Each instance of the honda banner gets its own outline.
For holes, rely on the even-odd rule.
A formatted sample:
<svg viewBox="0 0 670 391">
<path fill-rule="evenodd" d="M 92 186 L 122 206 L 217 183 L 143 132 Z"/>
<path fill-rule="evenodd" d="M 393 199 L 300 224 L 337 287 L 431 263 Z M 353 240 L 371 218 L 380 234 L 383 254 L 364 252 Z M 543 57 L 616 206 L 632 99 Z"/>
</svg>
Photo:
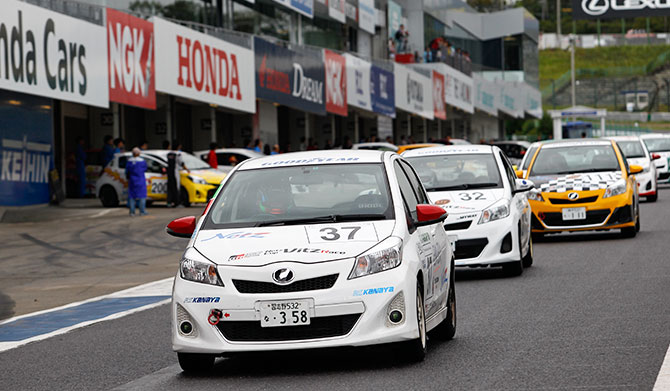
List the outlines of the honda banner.
<svg viewBox="0 0 670 391">
<path fill-rule="evenodd" d="M 105 28 L 100 26 L 23 2 L 12 0 L 3 0 L 0 16 L 0 89 L 10 90 L 105 108 L 109 106 Z"/>
<path fill-rule="evenodd" d="M 403 65 L 398 64 L 394 64 L 395 88 L 395 98 L 396 106 L 408 112 L 416 114 L 428 119 L 434 119 L 434 114 L 432 96 L 431 78 L 423 75 Z"/>
<path fill-rule="evenodd" d="M 107 32 L 109 83 L 109 100 L 148 109 L 156 109 L 153 23 L 141 19 L 107 7 Z"/>
<path fill-rule="evenodd" d="M 255 36 L 254 41 L 254 47 L 256 62 L 256 93 L 259 98 L 285 105 L 301 110 L 321 115 L 326 114 L 324 91 L 325 72 L 322 58 L 291 50 L 271 43 Z"/>
<path fill-rule="evenodd" d="M 371 64 L 368 62 L 349 54 L 345 54 L 347 66 L 347 87 L 348 92 L 347 101 L 349 105 L 360 108 L 365 110 L 372 111 L 371 95 L 370 86 L 371 82 L 370 78 Z"/>
<path fill-rule="evenodd" d="M 371 82 L 370 84 L 371 92 L 372 110 L 377 113 L 393 118 L 395 118 L 395 82 L 394 73 L 386 70 L 372 64 L 370 75 Z"/>
<path fill-rule="evenodd" d="M 432 91 L 433 95 L 434 117 L 439 119 L 446 120 L 447 116 L 446 115 L 444 87 L 444 75 L 434 70 L 432 72 Z"/>
<path fill-rule="evenodd" d="M 175 95 L 254 114 L 256 107 L 254 81 L 254 58 L 253 51 L 158 18 L 154 18 L 156 65 L 156 90 Z"/>
<path fill-rule="evenodd" d="M 346 62 L 344 57 L 334 52 L 328 50 L 324 50 L 325 75 L 326 79 L 326 111 L 343 116 L 347 116 L 348 111 L 347 106 L 347 85 Z"/>
</svg>

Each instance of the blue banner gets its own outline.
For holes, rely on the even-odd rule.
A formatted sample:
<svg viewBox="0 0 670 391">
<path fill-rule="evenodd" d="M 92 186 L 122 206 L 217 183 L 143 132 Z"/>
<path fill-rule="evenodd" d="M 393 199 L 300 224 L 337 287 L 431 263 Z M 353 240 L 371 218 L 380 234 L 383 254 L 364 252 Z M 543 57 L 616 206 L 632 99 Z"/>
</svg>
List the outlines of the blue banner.
<svg viewBox="0 0 670 391">
<path fill-rule="evenodd" d="M 395 118 L 395 103 L 394 74 L 374 65 L 371 68 L 371 74 L 370 78 L 371 86 L 371 92 L 372 110 L 377 113 L 385 115 L 390 117 Z"/>
<path fill-rule="evenodd" d="M 0 148 L 0 206 L 21 206 L 46 203 L 50 202 L 49 173 L 53 166 L 52 104 L 52 100 L 34 96 L 0 90 Z"/>
<path fill-rule="evenodd" d="M 254 44 L 256 75 L 256 97 L 288 106 L 296 109 L 321 115 L 326 115 L 325 98 L 325 71 L 322 52 L 317 56 L 312 56 L 291 50 L 271 43 L 255 36 Z"/>
</svg>

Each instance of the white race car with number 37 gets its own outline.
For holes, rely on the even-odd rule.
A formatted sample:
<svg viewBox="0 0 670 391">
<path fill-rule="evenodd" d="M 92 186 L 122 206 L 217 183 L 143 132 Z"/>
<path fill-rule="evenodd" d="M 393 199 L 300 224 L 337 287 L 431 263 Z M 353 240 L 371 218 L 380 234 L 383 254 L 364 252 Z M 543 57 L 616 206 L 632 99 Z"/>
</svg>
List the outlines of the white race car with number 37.
<svg viewBox="0 0 670 391">
<path fill-rule="evenodd" d="M 369 345 L 396 342 L 404 342 L 408 358 L 418 360 L 424 358 L 428 331 L 441 338 L 452 339 L 456 326 L 453 252 L 442 224 L 447 215 L 443 209 L 429 204 L 425 190 L 412 167 L 399 156 L 389 152 L 332 150 L 275 155 L 242 162 L 226 178 L 200 219 L 189 217 L 178 219 L 167 225 L 168 234 L 191 238 L 181 260 L 174 286 L 172 305 L 172 342 L 183 371 L 201 371 L 211 368 L 216 357 L 238 352 Z"/>
</svg>

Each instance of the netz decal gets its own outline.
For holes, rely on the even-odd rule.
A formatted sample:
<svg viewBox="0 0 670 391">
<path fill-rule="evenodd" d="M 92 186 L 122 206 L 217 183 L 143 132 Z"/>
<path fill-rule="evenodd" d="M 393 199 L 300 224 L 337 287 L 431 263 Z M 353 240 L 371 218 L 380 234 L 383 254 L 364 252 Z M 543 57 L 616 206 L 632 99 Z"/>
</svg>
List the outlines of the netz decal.
<svg viewBox="0 0 670 391">
<path fill-rule="evenodd" d="M 380 288 L 375 288 L 359 290 L 354 290 L 353 292 L 353 296 L 362 296 L 379 294 L 390 293 L 394 292 L 394 287 L 382 287 Z"/>
<path fill-rule="evenodd" d="M 229 261 L 241 260 L 242 259 L 260 256 L 296 253 L 326 254 L 339 255 L 345 255 L 347 252 L 329 250 L 308 248 L 294 248 L 288 249 L 272 249 L 268 250 L 258 251 L 235 255 L 229 257 Z"/>
<path fill-rule="evenodd" d="M 262 239 L 267 237 L 265 236 L 271 234 L 268 232 L 257 233 L 245 232 L 232 232 L 234 233 L 225 234 L 219 233 L 209 238 L 201 240 L 204 242 L 215 239 L 238 239 L 253 238 Z"/>
<path fill-rule="evenodd" d="M 220 301 L 220 297 L 188 297 L 184 299 L 184 303 L 188 304 L 191 303 L 219 303 Z"/>
</svg>

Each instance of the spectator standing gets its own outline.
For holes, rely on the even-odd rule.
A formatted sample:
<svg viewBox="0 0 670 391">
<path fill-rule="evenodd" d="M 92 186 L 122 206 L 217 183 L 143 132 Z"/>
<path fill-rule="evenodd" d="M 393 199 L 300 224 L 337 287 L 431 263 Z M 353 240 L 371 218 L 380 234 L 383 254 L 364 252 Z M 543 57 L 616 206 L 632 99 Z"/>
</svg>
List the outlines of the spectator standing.
<svg viewBox="0 0 670 391">
<path fill-rule="evenodd" d="M 270 155 L 275 155 L 280 153 L 280 148 L 278 144 L 274 144 L 271 152 Z"/>
<path fill-rule="evenodd" d="M 172 150 L 167 155 L 167 161 L 168 165 L 167 172 L 168 185 L 167 194 L 167 207 L 177 207 L 181 203 L 180 192 L 180 170 L 185 167 L 183 163 L 180 150 L 181 150 L 181 144 L 179 144 L 177 140 L 174 140 L 172 144 Z"/>
<path fill-rule="evenodd" d="M 311 150 L 317 150 L 318 148 L 313 139 L 314 138 L 310 138 L 308 139 L 308 143 L 307 150 L 313 151 Z"/>
<path fill-rule="evenodd" d="M 395 38 L 397 42 L 397 51 L 398 53 L 402 53 L 408 51 L 407 42 L 409 35 L 409 33 L 405 28 L 404 24 L 401 24 L 398 31 L 396 32 L 395 37 Z"/>
<path fill-rule="evenodd" d="M 396 52 L 397 54 L 396 46 L 395 42 L 393 38 L 389 38 L 388 43 L 389 58 L 392 59 L 396 58 L 395 57 Z"/>
<path fill-rule="evenodd" d="M 145 140 L 143 140 L 140 145 L 139 147 L 141 151 L 146 150 L 148 149 L 148 142 Z"/>
<path fill-rule="evenodd" d="M 262 153 L 263 151 L 263 144 L 260 139 L 259 140 L 258 138 L 254 140 L 254 145 L 253 150 L 259 153 Z"/>
<path fill-rule="evenodd" d="M 324 146 L 324 150 L 329 150 L 333 148 L 332 141 L 331 139 L 328 139 L 325 144 Z"/>
<path fill-rule="evenodd" d="M 399 145 L 407 145 L 406 137 L 405 135 L 401 135 L 401 136 L 400 140 Z"/>
<path fill-rule="evenodd" d="M 124 152 L 125 150 L 125 143 L 123 139 L 122 138 L 118 138 L 114 140 L 114 154 Z"/>
<path fill-rule="evenodd" d="M 302 136 L 301 138 L 300 136 L 300 141 L 299 150 L 301 151 L 305 151 L 307 148 L 307 146 L 305 142 L 306 140 L 304 136 Z"/>
<path fill-rule="evenodd" d="M 208 158 L 207 161 L 209 165 L 213 168 L 218 168 L 218 161 L 216 153 L 217 145 L 215 142 L 211 142 L 213 143 L 210 143 L 210 150 L 208 154 Z"/>
<path fill-rule="evenodd" d="M 103 158 L 102 163 L 103 167 L 104 167 L 112 160 L 114 156 L 114 152 L 113 137 L 110 135 L 106 135 L 103 140 L 102 157 Z"/>
<path fill-rule="evenodd" d="M 85 163 L 86 159 L 85 144 L 83 137 L 78 137 L 75 155 L 76 159 L 76 168 L 78 180 L 78 195 L 81 199 L 85 196 L 86 192 L 86 167 Z"/>
<path fill-rule="evenodd" d="M 130 212 L 130 217 L 135 216 L 135 210 L 138 206 L 140 216 L 147 215 L 146 208 L 147 187 L 145 174 L 147 169 L 147 164 L 140 156 L 140 149 L 136 147 L 132 151 L 133 156 L 127 162 L 125 170 L 128 183 L 128 201 Z"/>
</svg>

